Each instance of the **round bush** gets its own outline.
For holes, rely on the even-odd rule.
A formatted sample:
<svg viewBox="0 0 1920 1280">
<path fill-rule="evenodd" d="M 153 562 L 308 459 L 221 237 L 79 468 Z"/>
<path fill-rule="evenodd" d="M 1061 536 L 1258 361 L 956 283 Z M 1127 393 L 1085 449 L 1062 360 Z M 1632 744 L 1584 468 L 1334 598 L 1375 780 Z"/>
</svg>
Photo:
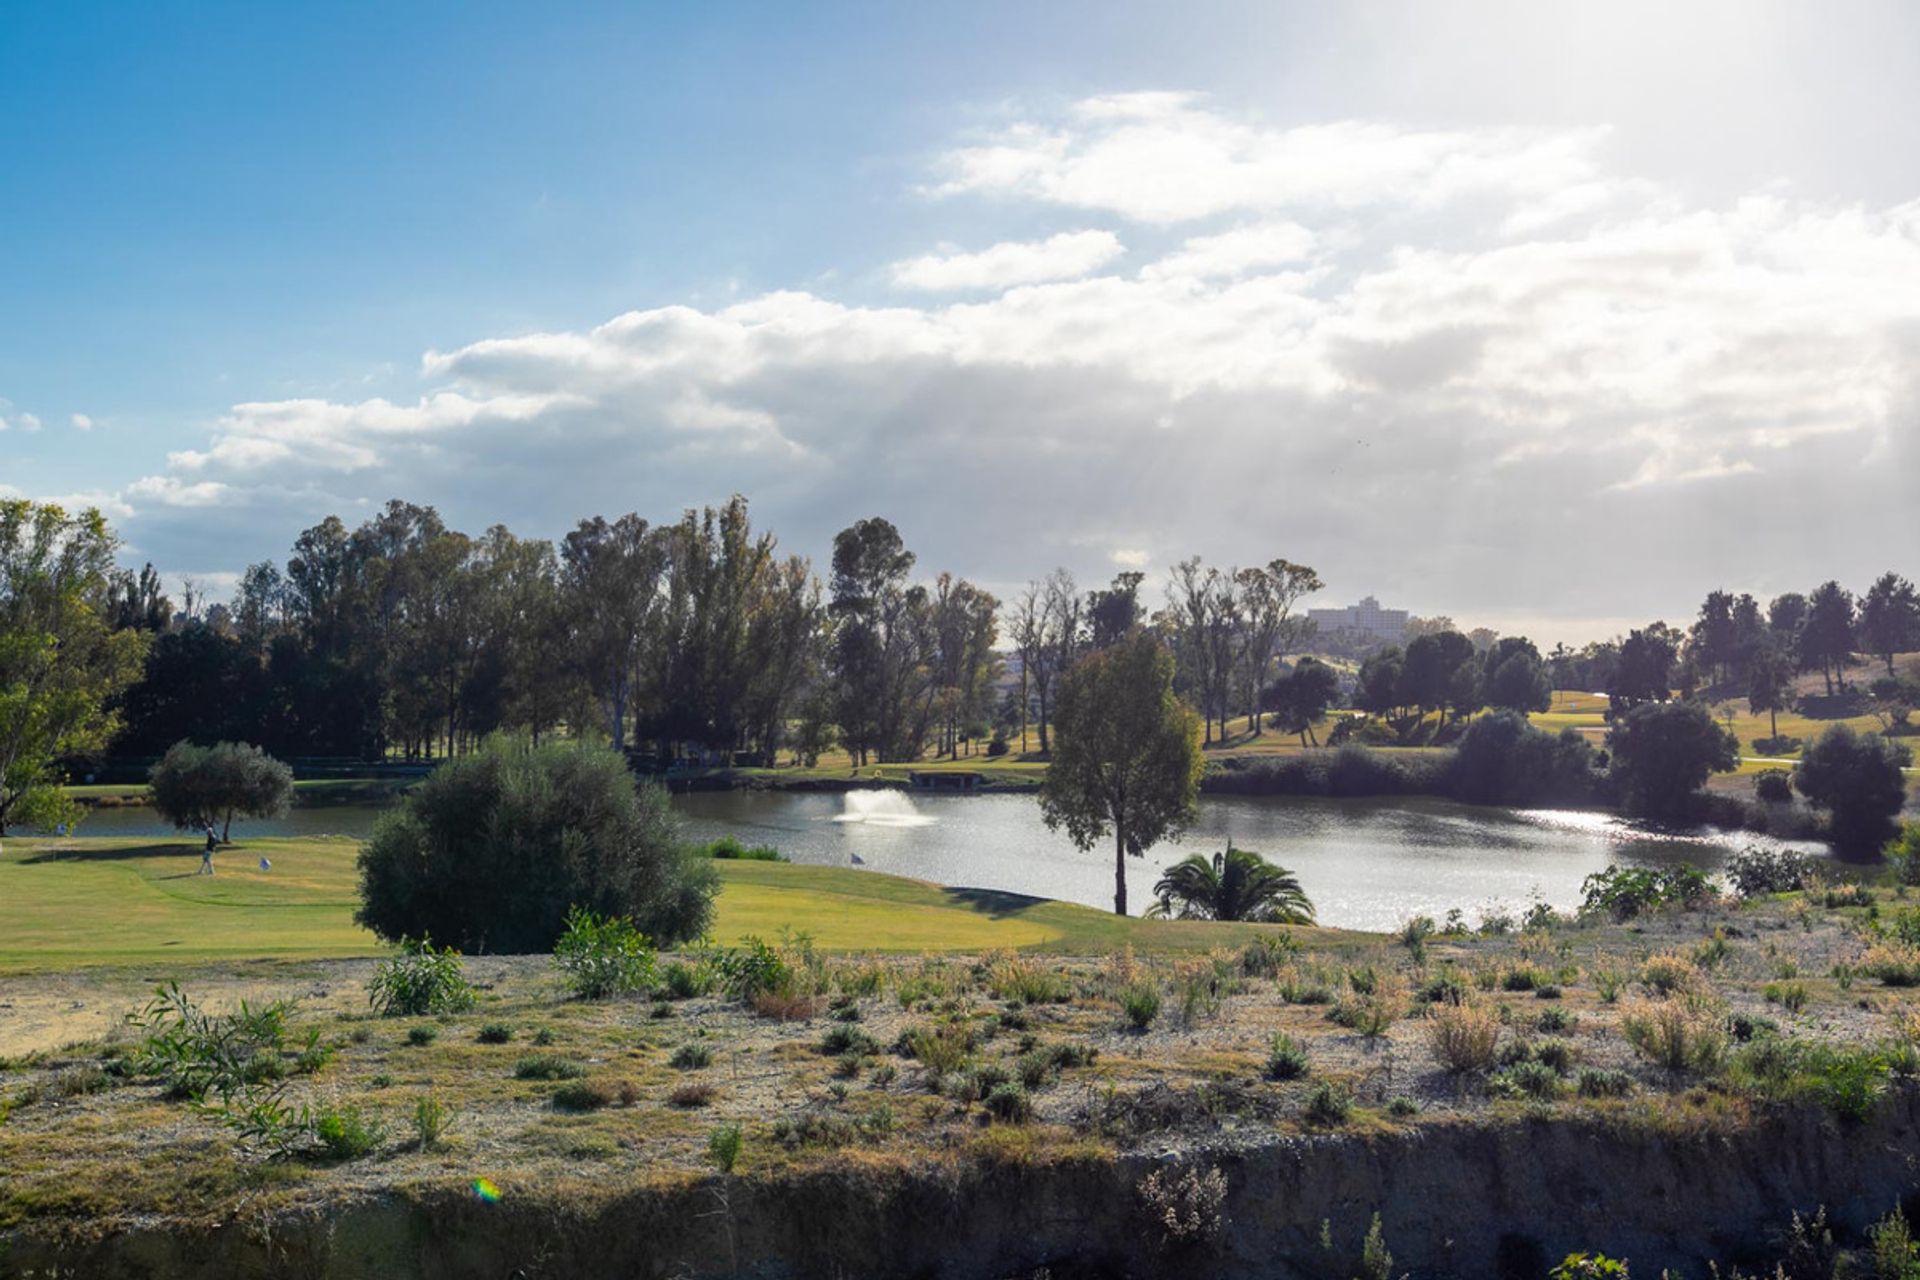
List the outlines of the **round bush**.
<svg viewBox="0 0 1920 1280">
<path fill-rule="evenodd" d="M 1755 788 L 1758 799 L 1767 803 L 1785 803 L 1791 801 L 1793 794 L 1790 774 L 1785 770 L 1771 769 L 1758 773 L 1755 778 Z"/>
<path fill-rule="evenodd" d="M 566 744 L 531 746 L 525 739 L 495 738 L 472 755 L 447 762 L 409 793 L 400 809 L 382 819 L 358 857 L 362 904 L 355 919 L 385 939 L 431 936 L 469 953 L 532 953 L 552 950 L 575 906 L 606 916 L 626 917 L 661 946 L 700 936 L 707 928 L 716 878 L 710 864 L 682 848 L 664 790 L 637 785 L 620 754 L 606 747 Z"/>
</svg>

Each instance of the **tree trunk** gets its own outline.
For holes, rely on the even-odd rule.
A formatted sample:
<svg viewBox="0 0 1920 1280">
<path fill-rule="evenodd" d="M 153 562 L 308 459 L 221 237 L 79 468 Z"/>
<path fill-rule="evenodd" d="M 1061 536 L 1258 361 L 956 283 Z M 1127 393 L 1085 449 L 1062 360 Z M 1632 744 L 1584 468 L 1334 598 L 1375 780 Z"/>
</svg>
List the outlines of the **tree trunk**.
<svg viewBox="0 0 1920 1280">
<path fill-rule="evenodd" d="M 1770 735 L 1777 745 L 1778 736 L 1777 723 L 1777 709 L 1770 708 L 1769 712 L 1770 718 Z"/>
<path fill-rule="evenodd" d="M 1120 824 L 1116 823 L 1115 828 L 1116 855 L 1115 876 L 1115 914 L 1124 917 L 1128 915 L 1127 898 L 1124 831 Z"/>
</svg>

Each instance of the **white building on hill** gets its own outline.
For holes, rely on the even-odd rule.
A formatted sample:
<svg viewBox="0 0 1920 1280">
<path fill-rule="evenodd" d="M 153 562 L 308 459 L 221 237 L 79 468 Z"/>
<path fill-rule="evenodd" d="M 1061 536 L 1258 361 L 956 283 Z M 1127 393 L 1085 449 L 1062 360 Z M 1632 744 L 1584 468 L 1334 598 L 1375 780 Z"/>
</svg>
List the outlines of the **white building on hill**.
<svg viewBox="0 0 1920 1280">
<path fill-rule="evenodd" d="M 1376 598 L 1369 595 L 1353 606 L 1342 608 L 1315 608 L 1309 610 L 1309 618 L 1322 636 L 1343 631 L 1367 636 L 1396 645 L 1403 640 L 1409 618 L 1408 611 L 1382 608 Z"/>
</svg>

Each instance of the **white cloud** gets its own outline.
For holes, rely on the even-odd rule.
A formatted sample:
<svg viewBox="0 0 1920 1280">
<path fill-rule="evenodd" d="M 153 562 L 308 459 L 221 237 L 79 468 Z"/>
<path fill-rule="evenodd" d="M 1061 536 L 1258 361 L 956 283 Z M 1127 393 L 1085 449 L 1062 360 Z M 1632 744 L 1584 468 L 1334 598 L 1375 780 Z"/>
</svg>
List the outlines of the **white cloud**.
<svg viewBox="0 0 1920 1280">
<path fill-rule="evenodd" d="M 996 290 L 1018 285 L 1079 278 L 1102 267 L 1125 252 L 1117 235 L 1103 229 L 1060 233 L 1038 242 L 1003 242 L 973 254 L 951 250 L 892 263 L 890 272 L 893 283 L 902 287 L 932 291 Z"/>
<path fill-rule="evenodd" d="M 41 431 L 42 423 L 39 417 L 31 413 L 20 413 L 16 419 L 17 424 L 23 432 L 31 433 Z"/>
<path fill-rule="evenodd" d="M 73 413 L 69 419 L 74 429 L 83 432 L 90 431 L 95 424 L 91 417 L 82 413 Z"/>
<path fill-rule="evenodd" d="M 1298 263 L 1307 260 L 1314 251 L 1317 237 L 1311 230 L 1295 222 L 1283 221 L 1239 227 L 1217 234 L 1187 239 L 1178 251 L 1150 264 L 1141 274 L 1151 277 L 1190 276 L 1203 279 L 1244 274 L 1255 269 Z"/>
<path fill-rule="evenodd" d="M 1408 130 L 1359 120 L 1274 128 L 1208 109 L 1195 94 L 1141 93 L 1087 99 L 1056 121 L 1022 121 L 983 141 L 955 148 L 941 158 L 945 179 L 932 189 L 938 195 L 978 193 L 1112 212 L 1146 223 L 1175 223 L 1235 212 L 1265 212 L 1306 207 L 1352 208 L 1385 205 L 1426 208 L 1476 194 L 1539 202 L 1571 188 L 1586 190 L 1585 201 L 1598 199 L 1601 174 L 1597 155 L 1605 130 L 1488 129 L 1465 131 Z"/>
<path fill-rule="evenodd" d="M 452 519 L 552 533 L 593 510 L 663 514 L 740 490 L 795 549 L 821 554 L 834 529 L 863 514 L 891 515 L 927 563 L 1005 585 L 1067 560 L 1089 577 L 1193 553 L 1244 563 L 1283 554 L 1428 613 L 1626 615 L 1667 584 L 1691 594 L 1725 577 L 1762 590 L 1877 570 L 1885 548 L 1919 536 L 1910 493 L 1920 436 L 1920 203 L 1871 208 L 1763 196 L 1702 208 L 1599 165 L 1599 132 L 1417 132 L 1354 122 L 1280 129 L 1240 121 L 1177 94 L 1103 98 L 948 156 L 952 188 L 1163 223 L 1208 218 L 1130 276 L 1089 275 L 1120 252 L 1118 236 L 1083 231 L 1079 262 L 1050 239 L 895 263 L 917 285 L 992 294 L 916 305 L 858 305 L 807 291 L 776 291 L 718 306 L 635 309 L 587 329 L 491 338 L 424 356 L 417 402 L 298 400 L 237 404 L 202 448 L 180 452 L 124 495 L 181 538 L 217 538 L 312 519 L 354 500 L 400 495 L 445 504 Z M 1842 509 L 1852 518 L 1809 526 L 1753 513 Z"/>
</svg>

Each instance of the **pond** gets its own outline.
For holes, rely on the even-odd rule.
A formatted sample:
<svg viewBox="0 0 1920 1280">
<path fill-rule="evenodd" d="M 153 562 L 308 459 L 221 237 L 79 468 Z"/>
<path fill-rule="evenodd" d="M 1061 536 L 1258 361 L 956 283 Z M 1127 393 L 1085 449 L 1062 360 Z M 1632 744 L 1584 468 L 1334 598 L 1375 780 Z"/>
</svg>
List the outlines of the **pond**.
<svg viewBox="0 0 1920 1280">
<path fill-rule="evenodd" d="M 1523 909 L 1536 898 L 1563 910 L 1579 905 L 1583 878 L 1611 863 L 1652 865 L 1688 863 L 1712 872 L 1733 852 L 1766 838 L 1712 830 L 1658 831 L 1603 814 L 1568 811 L 1513 811 L 1418 799 L 1368 800 L 1205 796 L 1185 837 L 1128 860 L 1129 907 L 1144 912 L 1161 869 L 1190 853 L 1211 854 L 1231 842 L 1260 853 L 1295 872 L 1325 925 L 1389 931 L 1417 912 L 1440 918 L 1457 906 L 1473 921 L 1495 903 Z M 702 840 L 729 833 L 750 844 L 772 844 L 795 863 L 853 865 L 958 887 L 992 888 L 1112 908 L 1112 846 L 1081 853 L 1064 834 L 1047 830 L 1035 799 L 1018 795 L 947 796 L 880 792 L 829 794 L 737 790 L 677 798 L 689 835 Z M 1821 854 L 1817 844 L 1791 846 Z"/>
<path fill-rule="evenodd" d="M 1145 911 L 1159 870 L 1191 852 L 1213 853 L 1231 840 L 1295 871 L 1325 925 L 1390 930 L 1417 912 L 1439 917 L 1458 907 L 1473 921 L 1494 903 L 1522 910 L 1536 898 L 1563 909 L 1578 906 L 1583 878 L 1613 862 L 1647 865 L 1687 863 L 1712 871 L 1747 843 L 1778 843 L 1742 833 L 1655 830 L 1604 814 L 1570 811 L 1501 810 L 1419 799 L 1367 800 L 1206 796 L 1200 802 L 1197 822 L 1179 842 L 1161 845 L 1127 864 L 1130 908 Z M 1110 908 L 1114 884 L 1111 847 L 1081 853 L 1064 834 L 1048 831 L 1032 796 L 1009 794 L 962 796 L 869 791 L 845 794 L 733 790 L 675 797 L 688 837 L 699 841 L 730 833 L 748 844 L 771 844 L 796 863 L 863 867 L 952 886 L 996 889 Z M 296 807 L 284 820 L 238 825 L 235 834 L 366 836 L 382 809 L 365 805 Z M 172 832 L 150 808 L 96 809 L 82 826 L 86 836 L 164 836 Z M 1797 844 L 1803 851 L 1823 853 L 1819 845 Z"/>
</svg>

